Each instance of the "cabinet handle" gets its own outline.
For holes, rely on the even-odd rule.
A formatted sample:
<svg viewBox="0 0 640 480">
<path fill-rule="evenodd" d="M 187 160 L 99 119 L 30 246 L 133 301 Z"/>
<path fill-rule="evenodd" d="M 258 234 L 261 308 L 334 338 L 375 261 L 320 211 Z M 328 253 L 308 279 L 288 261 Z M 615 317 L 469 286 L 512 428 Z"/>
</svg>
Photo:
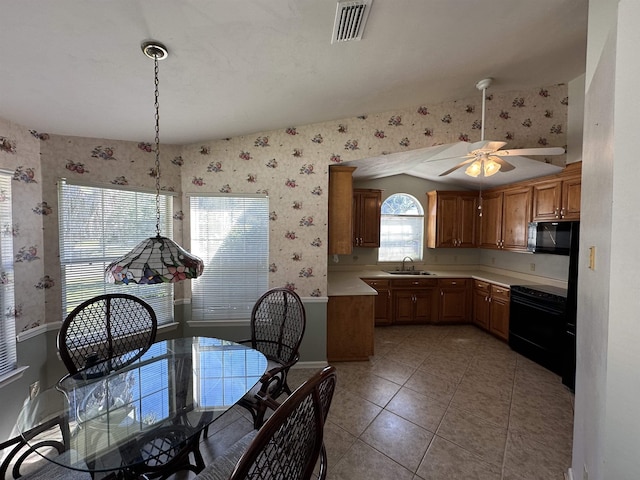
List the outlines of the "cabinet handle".
<svg viewBox="0 0 640 480">
<path fill-rule="evenodd" d="M 557 208 L 556 207 L 554 211 L 555 215 L 555 218 L 559 218 L 559 209 Z"/>
<path fill-rule="evenodd" d="M 565 210 L 563 207 L 560 212 L 561 217 L 564 218 L 565 214 Z"/>
<path fill-rule="evenodd" d="M 451 285 L 457 285 L 457 282 L 453 281 L 452 283 L 451 281 Z"/>
</svg>

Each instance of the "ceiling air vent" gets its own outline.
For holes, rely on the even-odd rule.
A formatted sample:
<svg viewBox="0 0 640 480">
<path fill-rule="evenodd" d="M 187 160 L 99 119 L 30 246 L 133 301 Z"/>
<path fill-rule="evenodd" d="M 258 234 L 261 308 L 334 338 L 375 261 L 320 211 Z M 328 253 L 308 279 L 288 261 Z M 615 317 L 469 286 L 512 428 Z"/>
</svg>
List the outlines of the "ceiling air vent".
<svg viewBox="0 0 640 480">
<path fill-rule="evenodd" d="M 360 40 L 362 36 L 371 5 L 373 0 L 344 0 L 338 2 L 331 44 L 342 42 Z"/>
</svg>

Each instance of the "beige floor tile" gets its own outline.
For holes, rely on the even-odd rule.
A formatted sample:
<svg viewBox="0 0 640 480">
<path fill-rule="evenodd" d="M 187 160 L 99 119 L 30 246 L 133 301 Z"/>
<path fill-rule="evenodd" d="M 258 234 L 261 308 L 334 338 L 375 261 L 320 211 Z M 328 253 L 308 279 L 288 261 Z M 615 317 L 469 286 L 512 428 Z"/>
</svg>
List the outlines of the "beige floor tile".
<svg viewBox="0 0 640 480">
<path fill-rule="evenodd" d="M 458 446 L 440 437 L 436 436 L 433 440 L 427 452 L 416 473 L 421 478 L 428 480 L 450 480 L 454 479 L 501 480 L 501 468 L 495 465 L 489 464 L 478 457 Z"/>
<path fill-rule="evenodd" d="M 414 372 L 415 368 L 405 364 L 388 359 L 373 359 L 371 362 L 371 372 L 376 375 L 390 381 L 400 385 L 403 385 Z"/>
<path fill-rule="evenodd" d="M 345 390 L 341 390 L 335 392 L 328 416 L 328 420 L 342 428 L 353 435 L 359 436 L 382 410 L 382 408 L 357 395 Z"/>
<path fill-rule="evenodd" d="M 417 469 L 433 437 L 432 433 L 406 420 L 399 416 L 385 410 L 379 414 L 360 437 L 361 440 L 413 472 Z"/>
<path fill-rule="evenodd" d="M 526 436 L 510 431 L 507 440 L 504 465 L 505 471 L 514 472 L 521 476 L 523 480 L 544 480 L 561 478 L 571 465 L 571 449 L 560 448 L 552 443 L 545 444 L 540 443 Z"/>
<path fill-rule="evenodd" d="M 379 406 L 384 407 L 393 397 L 402 386 L 397 383 L 387 380 L 372 373 L 366 373 L 358 378 L 354 378 L 347 384 L 342 385 L 341 388 L 347 389 L 353 393 Z"/>
<path fill-rule="evenodd" d="M 439 376 L 450 379 L 456 382 L 460 381 L 467 370 L 469 363 L 463 359 L 461 359 L 455 354 L 450 354 L 446 356 L 434 354 L 426 358 L 422 364 L 418 368 L 418 370 Z"/>
<path fill-rule="evenodd" d="M 422 371 L 418 370 L 413 374 L 405 384 L 406 387 L 417 392 L 431 397 L 443 403 L 449 403 L 455 392 L 458 382 L 455 378 L 446 378 Z"/>
<path fill-rule="evenodd" d="M 408 388 L 402 388 L 386 406 L 386 410 L 396 414 L 432 432 L 436 431 L 447 409 L 447 405 L 429 397 L 416 392 Z"/>
<path fill-rule="evenodd" d="M 358 438 L 330 421 L 325 422 L 324 436 L 324 440 L 327 456 L 329 468 L 335 465 L 345 454 L 357 439 Z"/>
<path fill-rule="evenodd" d="M 413 473 L 377 450 L 361 441 L 357 440 L 354 444 L 338 463 L 332 468 L 328 468 L 327 480 L 371 480 L 375 479 L 406 480 L 411 480 L 413 477 Z"/>
<path fill-rule="evenodd" d="M 483 418 L 453 407 L 449 407 L 437 431 L 437 435 L 452 442 L 478 456 L 487 462 L 497 465 L 502 465 L 507 433 L 507 429 L 496 425 Z"/>
</svg>

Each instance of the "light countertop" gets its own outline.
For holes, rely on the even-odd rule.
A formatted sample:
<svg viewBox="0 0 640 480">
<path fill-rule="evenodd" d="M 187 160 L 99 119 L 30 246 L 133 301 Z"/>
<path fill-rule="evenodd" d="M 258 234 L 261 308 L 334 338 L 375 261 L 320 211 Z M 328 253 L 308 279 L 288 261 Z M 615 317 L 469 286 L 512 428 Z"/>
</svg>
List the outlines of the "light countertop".
<svg viewBox="0 0 640 480">
<path fill-rule="evenodd" d="M 430 275 L 405 275 L 391 274 L 383 270 L 367 269 L 355 270 L 328 271 L 328 296 L 348 296 L 377 295 L 376 291 L 360 279 L 367 278 L 393 279 L 404 278 L 428 279 L 449 278 L 470 278 L 488 282 L 508 288 L 514 285 L 548 284 L 542 281 L 534 281 L 524 278 L 475 269 L 449 271 L 429 269 Z"/>
</svg>

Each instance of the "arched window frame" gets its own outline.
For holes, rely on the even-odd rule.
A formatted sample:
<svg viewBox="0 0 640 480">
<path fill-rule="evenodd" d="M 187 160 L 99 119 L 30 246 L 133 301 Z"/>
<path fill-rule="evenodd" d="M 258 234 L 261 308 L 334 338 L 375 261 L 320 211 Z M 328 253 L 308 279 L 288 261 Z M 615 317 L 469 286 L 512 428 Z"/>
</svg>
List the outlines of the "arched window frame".
<svg viewBox="0 0 640 480">
<path fill-rule="evenodd" d="M 424 210 L 420 202 L 411 194 L 399 192 L 389 196 L 381 205 L 381 224 L 380 247 L 378 253 L 378 262 L 398 262 L 408 255 L 415 261 L 422 261 L 424 241 Z"/>
</svg>

